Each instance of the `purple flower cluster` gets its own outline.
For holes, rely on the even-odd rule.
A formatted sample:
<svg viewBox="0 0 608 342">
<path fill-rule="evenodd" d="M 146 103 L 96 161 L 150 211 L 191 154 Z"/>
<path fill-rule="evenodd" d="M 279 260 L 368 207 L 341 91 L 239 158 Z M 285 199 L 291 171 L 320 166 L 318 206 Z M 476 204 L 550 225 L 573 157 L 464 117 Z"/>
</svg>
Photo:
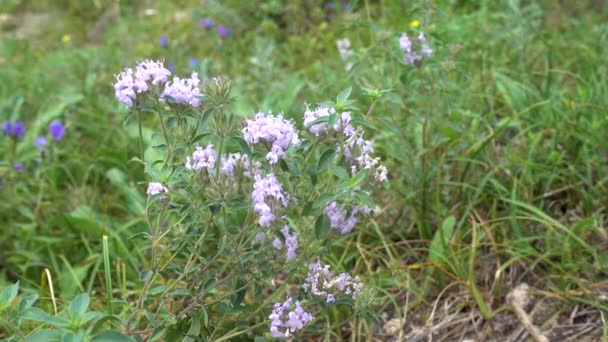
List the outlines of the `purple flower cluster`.
<svg viewBox="0 0 608 342">
<path fill-rule="evenodd" d="M 118 75 L 116 77 L 117 81 L 114 85 L 115 95 L 118 101 L 129 107 L 133 106 L 138 94 L 148 91 L 151 85 L 158 86 L 166 82 L 171 73 L 169 70 L 164 67 L 162 61 L 157 61 L 145 60 L 136 66 L 135 71 L 131 68 L 127 68 Z"/>
<path fill-rule="evenodd" d="M 211 29 L 214 25 L 214 21 L 211 19 L 206 18 L 202 18 L 200 21 L 200 24 L 202 28 L 207 30 Z"/>
<path fill-rule="evenodd" d="M 323 106 L 319 106 L 312 112 L 307 105 L 307 107 L 304 113 L 304 127 L 308 128 L 310 133 L 316 136 L 320 135 L 327 130 L 327 123 L 322 123 L 312 124 L 316 119 L 335 114 L 336 113 L 335 109 Z M 344 112 L 340 114 L 340 119 L 333 127 L 334 131 L 341 132 L 347 137 L 351 136 L 356 132 L 350 123 L 351 119 L 351 114 L 348 112 Z"/>
<path fill-rule="evenodd" d="M 24 134 L 25 136 L 26 128 L 25 123 L 21 121 L 18 121 L 14 122 L 6 121 L 3 126 L 3 134 L 6 136 L 12 137 L 17 140 L 23 138 Z"/>
<path fill-rule="evenodd" d="M 319 260 L 318 262 L 308 265 L 309 272 L 305 282 L 302 286 L 305 292 L 310 292 L 315 296 L 324 297 L 328 303 L 336 301 L 336 295 L 338 292 L 350 297 L 355 300 L 364 288 L 358 276 L 354 277 L 347 273 L 342 273 L 336 276 L 330 271 L 330 266 L 321 264 Z"/>
<path fill-rule="evenodd" d="M 350 161 L 352 174 L 355 174 L 358 170 L 365 169 L 370 171 L 370 172 L 377 181 L 386 181 L 388 172 L 385 166 L 380 163 L 380 158 L 371 156 L 374 151 L 371 141 L 363 138 L 363 130 L 357 129 L 345 142 L 342 150 L 346 158 Z"/>
<path fill-rule="evenodd" d="M 288 262 L 294 260 L 296 256 L 296 251 L 298 247 L 298 236 L 296 232 L 290 233 L 290 230 L 288 226 L 285 226 L 281 231 L 285 240 L 284 245 L 279 237 L 275 237 L 274 242 L 273 240 L 273 245 L 276 249 L 281 250 L 284 246 L 286 249 L 286 261 Z"/>
<path fill-rule="evenodd" d="M 258 174 L 255 177 L 254 189 L 251 195 L 253 203 L 254 211 L 260 215 L 259 224 L 263 227 L 270 227 L 277 217 L 273 211 L 273 207 L 279 206 L 286 207 L 289 203 L 288 199 L 283 192 L 283 188 L 276 178 L 274 174 L 270 174 L 264 177 Z"/>
<path fill-rule="evenodd" d="M 330 227 L 338 231 L 342 234 L 346 234 L 352 231 L 359 220 L 357 216 L 360 213 L 369 214 L 371 211 L 371 209 L 367 207 L 356 207 L 351 210 L 350 215 L 348 215 L 346 210 L 339 207 L 335 201 L 329 204 L 325 209 L 326 214 L 327 214 L 330 220 Z"/>
<path fill-rule="evenodd" d="M 168 37 L 164 35 L 159 38 L 159 44 L 162 45 L 160 46 L 165 48 L 168 47 Z"/>
<path fill-rule="evenodd" d="M 404 54 L 404 62 L 407 64 L 414 64 L 420 61 L 422 61 L 423 57 L 430 57 L 432 54 L 432 50 L 426 42 L 425 34 L 421 31 L 418 36 L 412 40 L 411 40 L 406 33 L 403 33 L 399 41 L 400 47 Z"/>
<path fill-rule="evenodd" d="M 312 315 L 304 310 L 299 301 L 295 301 L 295 309 L 291 310 L 292 306 L 292 298 L 290 297 L 283 303 L 276 303 L 275 302 L 272 313 L 268 316 L 271 321 L 270 331 L 273 338 L 286 339 L 290 337 L 295 331 L 303 329 L 308 323 L 314 319 Z"/>
<path fill-rule="evenodd" d="M 247 155 L 243 155 L 239 153 L 231 153 L 227 155 L 222 155 L 220 159 L 220 167 L 221 173 L 226 174 L 230 176 L 234 176 L 234 172 L 237 167 L 243 170 L 243 175 L 249 178 L 258 173 L 261 167 L 261 163 L 257 161 L 253 161 L 249 159 Z"/>
<path fill-rule="evenodd" d="M 273 165 L 286 154 L 287 149 L 291 146 L 299 145 L 300 141 L 297 132 L 293 123 L 284 119 L 282 115 L 274 116 L 270 114 L 257 113 L 254 120 L 247 120 L 247 126 L 242 130 L 245 141 L 250 145 L 255 144 L 262 143 L 270 145 L 270 150 L 266 156 L 267 160 Z"/>
<path fill-rule="evenodd" d="M 61 141 L 65 134 L 65 129 L 63 124 L 59 121 L 54 121 L 50 123 L 49 128 L 49 132 L 52 138 L 56 141 Z"/>
<path fill-rule="evenodd" d="M 193 73 L 189 79 L 181 79 L 178 77 L 174 77 L 172 82 L 170 81 L 166 83 L 165 88 L 161 95 L 161 102 L 165 102 L 167 97 L 172 98 L 175 103 L 182 104 L 188 104 L 194 107 L 198 107 L 201 103 L 199 98 L 201 95 L 199 87 L 200 81 L 197 73 Z"/>
<path fill-rule="evenodd" d="M 147 193 L 150 197 L 151 196 L 161 193 L 166 193 L 169 191 L 168 190 L 162 183 L 152 182 L 148 184 Z"/>
<path fill-rule="evenodd" d="M 219 36 L 223 38 L 227 37 L 232 33 L 232 29 L 228 27 L 221 25 L 219 25 L 217 29 L 217 32 Z"/>
<path fill-rule="evenodd" d="M 36 148 L 41 152 L 44 152 L 45 148 L 45 147 L 47 144 L 47 139 L 45 136 L 41 136 L 37 138 L 36 137 L 35 144 Z"/>
<path fill-rule="evenodd" d="M 212 170 L 215 166 L 217 158 L 217 153 L 211 144 L 204 149 L 198 145 L 193 153 L 191 158 L 186 156 L 186 161 L 185 166 L 188 170 L 195 171 L 199 171 L 203 169 Z"/>
<path fill-rule="evenodd" d="M 354 52 L 351 47 L 351 43 L 349 39 L 347 38 L 343 38 L 345 39 L 338 40 L 336 41 L 336 45 L 341 58 L 345 63 L 346 61 L 345 70 L 348 71 L 352 68 L 353 64 L 350 60 L 354 54 Z"/>
</svg>

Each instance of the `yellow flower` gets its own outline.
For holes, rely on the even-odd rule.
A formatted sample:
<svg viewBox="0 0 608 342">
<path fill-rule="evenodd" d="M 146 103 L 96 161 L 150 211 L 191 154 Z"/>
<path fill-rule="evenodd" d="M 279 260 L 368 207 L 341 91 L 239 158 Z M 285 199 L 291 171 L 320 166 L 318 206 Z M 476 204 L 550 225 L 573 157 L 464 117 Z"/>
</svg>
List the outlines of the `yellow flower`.
<svg viewBox="0 0 608 342">
<path fill-rule="evenodd" d="M 420 26 L 420 21 L 418 20 L 414 20 L 410 22 L 410 27 L 415 28 L 419 26 Z"/>
<path fill-rule="evenodd" d="M 67 43 L 71 41 L 71 35 L 67 34 L 64 34 L 62 38 L 62 42 L 65 43 Z"/>
</svg>

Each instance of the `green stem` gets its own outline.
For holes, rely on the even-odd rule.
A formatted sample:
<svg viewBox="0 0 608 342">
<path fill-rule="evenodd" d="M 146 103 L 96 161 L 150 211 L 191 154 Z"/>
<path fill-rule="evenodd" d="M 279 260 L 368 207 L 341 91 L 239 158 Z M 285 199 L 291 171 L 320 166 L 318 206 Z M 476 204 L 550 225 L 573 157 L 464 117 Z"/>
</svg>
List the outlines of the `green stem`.
<svg viewBox="0 0 608 342">
<path fill-rule="evenodd" d="M 108 237 L 104 235 L 102 240 L 103 252 L 103 256 L 105 276 L 106 286 L 106 291 L 108 310 L 108 315 L 112 315 L 113 310 L 112 309 L 112 287 L 110 267 L 109 247 L 108 244 Z"/>
<path fill-rule="evenodd" d="M 158 111 L 159 121 L 160 121 L 162 130 L 167 148 L 167 156 L 164 163 L 163 164 L 163 169 L 167 162 L 170 164 L 172 163 L 172 150 L 170 142 L 168 136 L 165 124 L 160 111 Z"/>
<path fill-rule="evenodd" d="M 16 335 L 20 338 L 19 339 L 23 341 L 27 339 L 26 338 L 24 334 L 7 319 L 0 317 L 0 326 L 4 326 L 6 327 Z"/>
<path fill-rule="evenodd" d="M 144 146 L 142 128 L 141 113 L 142 112 L 138 110 L 137 112 L 138 128 L 139 136 L 139 140 L 140 154 L 142 162 L 145 164 Z"/>
</svg>

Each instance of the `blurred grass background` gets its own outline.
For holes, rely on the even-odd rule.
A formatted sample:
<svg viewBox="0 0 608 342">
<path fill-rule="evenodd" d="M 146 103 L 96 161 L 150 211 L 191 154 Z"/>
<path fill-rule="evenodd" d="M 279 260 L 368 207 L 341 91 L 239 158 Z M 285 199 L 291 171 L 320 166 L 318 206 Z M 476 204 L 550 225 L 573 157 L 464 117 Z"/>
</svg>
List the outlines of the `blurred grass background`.
<svg viewBox="0 0 608 342">
<path fill-rule="evenodd" d="M 144 173 L 128 159 L 137 154 L 137 127 L 123 121 L 126 111 L 114 99 L 112 85 L 116 73 L 144 58 L 163 58 L 182 74 L 196 70 L 203 79 L 225 74 L 234 81 L 237 113 L 245 116 L 260 110 L 278 112 L 299 120 L 307 104 L 331 99 L 350 84 L 361 108 L 372 105 L 362 88 L 390 89 L 374 106 L 372 118 L 377 149 L 390 171 L 390 181 L 373 194 L 379 208 L 372 219 L 352 237 L 339 240 L 333 248 L 333 257 L 357 273 L 376 291 L 377 322 L 360 328 L 390 335 L 381 325 L 390 318 L 410 316 L 412 326 L 425 324 L 435 304 L 450 300 L 459 302 L 450 309 L 486 319 L 500 317 L 507 292 L 524 281 L 537 290 L 536 297 L 551 312 L 537 324 L 560 322 L 576 308 L 590 308 L 602 323 L 607 307 L 608 235 L 605 210 L 608 204 L 607 126 L 608 4 L 602 1 L 400 1 L 394 0 L 335 2 L 317 0 L 209 1 L 42 1 L 0 0 L 0 120 L 26 120 L 29 130 L 20 149 L 33 160 L 33 140 L 55 118 L 66 122 L 68 135 L 56 152 L 57 162 L 13 174 L 8 163 L 0 165 L 0 287 L 18 279 L 29 289 L 39 288 L 41 270 L 48 267 L 57 279 L 56 291 L 66 300 L 85 290 L 102 297 L 101 236 L 107 233 L 114 241 L 113 257 L 128 266 L 128 291 L 138 291 L 137 274 L 144 258 L 133 235 L 143 229 Z M 435 52 L 422 68 L 403 66 L 397 40 L 401 33 L 424 30 Z M 336 47 L 336 39 L 350 38 L 354 52 L 352 69 L 347 72 Z M 216 33 L 217 24 L 232 28 L 230 36 L 222 38 Z M 199 24 L 202 18 L 214 19 L 215 27 L 207 31 Z M 168 37 L 168 47 L 160 46 L 160 36 Z"/>
</svg>

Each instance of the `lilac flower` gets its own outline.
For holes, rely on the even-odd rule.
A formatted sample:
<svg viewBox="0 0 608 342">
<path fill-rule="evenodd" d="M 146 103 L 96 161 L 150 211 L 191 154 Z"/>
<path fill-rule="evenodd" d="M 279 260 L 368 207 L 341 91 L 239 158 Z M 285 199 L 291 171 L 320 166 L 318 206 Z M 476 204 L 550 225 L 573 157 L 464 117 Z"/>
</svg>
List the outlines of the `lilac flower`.
<svg viewBox="0 0 608 342">
<path fill-rule="evenodd" d="M 22 172 L 25 168 L 25 167 L 24 163 L 20 162 L 18 162 L 13 165 L 13 166 L 15 170 L 15 171 L 20 172 Z"/>
<path fill-rule="evenodd" d="M 49 131 L 52 138 L 56 141 L 58 141 L 62 140 L 62 139 L 65 134 L 65 129 L 63 125 L 60 121 L 54 121 L 50 123 L 49 127 Z"/>
<path fill-rule="evenodd" d="M 354 277 L 347 273 L 342 273 L 336 276 L 330 271 L 330 265 L 321 265 L 320 260 L 315 263 L 308 265 L 309 271 L 306 279 L 302 287 L 305 292 L 309 292 L 315 296 L 326 298 L 327 303 L 336 302 L 335 294 L 339 292 L 344 295 L 349 296 L 355 300 L 364 288 L 358 276 Z"/>
<path fill-rule="evenodd" d="M 164 68 L 162 61 L 157 61 L 145 60 L 136 66 L 135 71 L 131 68 L 127 68 L 118 75 L 116 77 L 117 81 L 114 85 L 115 95 L 118 101 L 129 107 L 133 106 L 138 94 L 143 93 L 149 90 L 150 86 L 158 86 L 166 82 L 171 73 L 168 69 Z"/>
<path fill-rule="evenodd" d="M 429 57 L 432 55 L 432 51 L 426 42 L 425 33 L 421 31 L 413 42 L 406 33 L 403 33 L 399 41 L 401 50 L 404 52 L 404 62 L 407 64 L 415 64 L 418 62 L 422 61 L 423 57 Z"/>
<path fill-rule="evenodd" d="M 12 123 L 10 121 L 6 121 L 4 124 L 3 128 L 3 132 L 5 136 L 9 136 L 14 138 L 18 140 L 19 139 L 23 138 L 24 134 L 25 136 L 26 128 L 26 127 L 24 123 L 25 122 L 19 121 Z"/>
<path fill-rule="evenodd" d="M 199 60 L 195 57 L 191 56 L 187 58 L 189 59 L 188 60 L 190 64 L 193 68 L 197 66 L 199 62 Z"/>
<path fill-rule="evenodd" d="M 161 183 L 150 182 L 148 186 L 147 193 L 150 197 L 151 196 L 161 193 L 167 193 L 168 191 L 168 189 Z"/>
<path fill-rule="evenodd" d="M 342 10 L 346 11 L 347 10 L 349 9 L 349 3 L 347 2 L 343 2 L 342 5 Z"/>
<path fill-rule="evenodd" d="M 45 136 L 41 136 L 35 139 L 35 145 L 40 152 L 44 152 L 46 144 L 47 144 L 47 140 Z"/>
<path fill-rule="evenodd" d="M 287 207 L 289 202 L 283 191 L 282 185 L 279 183 L 274 174 L 270 174 L 264 177 L 258 174 L 255 177 L 255 181 L 253 190 L 251 196 L 253 203 L 254 211 L 260 215 L 259 224 L 263 227 L 270 227 L 277 217 L 273 212 L 273 208 L 280 207 Z"/>
<path fill-rule="evenodd" d="M 200 23 L 201 27 L 207 30 L 211 29 L 214 25 L 214 21 L 211 19 L 204 18 L 200 20 Z"/>
<path fill-rule="evenodd" d="M 173 73 L 175 70 L 175 63 L 173 62 L 169 62 L 168 65 L 168 67 L 167 67 L 170 72 Z"/>
<path fill-rule="evenodd" d="M 174 77 L 172 82 L 170 81 L 166 83 L 165 88 L 160 97 L 161 103 L 166 101 L 165 97 L 171 97 L 174 103 L 183 104 L 188 104 L 194 107 L 198 107 L 201 103 L 199 98 L 201 95 L 199 87 L 200 81 L 197 73 L 193 73 L 189 79 L 181 79 L 178 77 Z"/>
<path fill-rule="evenodd" d="M 327 8 L 331 10 L 335 9 L 335 2 L 331 1 L 333 2 L 329 2 L 327 5 Z"/>
<path fill-rule="evenodd" d="M 12 123 L 9 121 L 5 121 L 4 125 L 3 126 L 3 133 L 5 136 L 9 136 L 12 135 Z"/>
<path fill-rule="evenodd" d="M 258 232 L 255 237 L 255 241 L 256 243 L 260 243 L 265 240 L 266 235 L 265 232 Z"/>
<path fill-rule="evenodd" d="M 371 141 L 363 138 L 363 132 L 361 129 L 357 129 L 346 139 L 343 146 L 338 146 L 338 149 L 343 153 L 351 167 L 352 174 L 355 174 L 358 170 L 365 169 L 369 170 L 375 179 L 382 182 L 387 180 L 387 168 L 380 164 L 380 158 L 375 158 L 371 156 L 374 151 Z"/>
<path fill-rule="evenodd" d="M 338 207 L 337 202 L 332 202 L 326 207 L 325 211 L 328 216 L 330 220 L 330 224 L 331 228 L 337 230 L 342 234 L 346 234 L 353 230 L 358 220 L 354 213 L 347 217 L 347 211 Z"/>
<path fill-rule="evenodd" d="M 160 46 L 165 48 L 168 47 L 168 40 L 167 36 L 164 35 L 159 38 L 159 44 L 162 45 Z"/>
<path fill-rule="evenodd" d="M 308 323 L 314 319 L 312 315 L 304 310 L 299 301 L 296 301 L 294 310 L 290 311 L 292 304 L 292 298 L 290 297 L 283 303 L 275 303 L 272 312 L 269 316 L 270 321 L 271 319 L 270 331 L 273 338 L 286 339 L 290 337 L 295 331 L 303 329 Z"/>
<path fill-rule="evenodd" d="M 250 161 L 247 155 L 242 155 L 239 153 L 230 153 L 230 154 L 221 156 L 220 161 L 220 167 L 221 173 L 231 176 L 234 176 L 234 171 L 238 168 L 242 170 L 244 176 L 249 178 L 258 173 L 261 167 L 261 163 L 257 161 Z"/>
<path fill-rule="evenodd" d="M 317 107 L 313 112 L 307 107 L 304 116 L 304 127 L 308 128 L 313 135 L 318 136 L 327 129 L 327 123 L 323 123 L 311 124 L 316 120 L 323 117 L 336 114 L 335 109 L 322 106 Z M 355 130 L 350 124 L 351 116 L 349 112 L 344 112 L 340 114 L 340 119 L 333 127 L 334 131 L 341 132 L 345 134 L 348 137 L 354 134 Z"/>
<path fill-rule="evenodd" d="M 222 26 L 224 25 L 219 25 L 217 29 L 217 32 L 219 36 L 223 38 L 227 37 L 232 33 L 232 29 L 228 27 Z"/>
<path fill-rule="evenodd" d="M 288 262 L 294 260 L 296 256 L 296 251 L 298 247 L 298 236 L 296 232 L 290 233 L 290 228 L 287 226 L 280 230 L 283 235 L 285 240 L 286 256 L 286 261 Z M 276 236 L 273 242 L 273 247 L 276 249 L 283 249 L 283 244 L 279 238 Z"/>
<path fill-rule="evenodd" d="M 26 129 L 25 123 L 20 121 L 18 121 L 14 123 L 13 128 L 13 136 L 17 139 L 21 139 L 25 135 Z"/>
<path fill-rule="evenodd" d="M 293 123 L 284 119 L 282 115 L 274 116 L 270 114 L 257 113 L 254 120 L 247 120 L 247 126 L 242 130 L 245 141 L 250 145 L 260 143 L 271 144 L 270 149 L 265 158 L 272 164 L 275 164 L 279 159 L 286 155 L 287 149 L 291 146 L 295 146 L 300 144 L 298 134 Z"/>
<path fill-rule="evenodd" d="M 185 166 L 188 170 L 195 171 L 199 171 L 203 169 L 212 170 L 215 166 L 217 158 L 217 153 L 211 144 L 204 149 L 199 146 L 196 147 L 196 151 L 192 153 L 192 158 L 186 156 L 186 161 Z"/>
</svg>

